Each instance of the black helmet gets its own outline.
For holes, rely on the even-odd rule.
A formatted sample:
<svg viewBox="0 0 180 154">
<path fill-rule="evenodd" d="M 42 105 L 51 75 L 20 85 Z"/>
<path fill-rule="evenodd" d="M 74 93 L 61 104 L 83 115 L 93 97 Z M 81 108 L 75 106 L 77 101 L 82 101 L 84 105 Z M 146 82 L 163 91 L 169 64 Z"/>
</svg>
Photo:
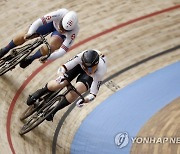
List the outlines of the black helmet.
<svg viewBox="0 0 180 154">
<path fill-rule="evenodd" d="M 83 65 L 87 68 L 92 67 L 98 64 L 99 62 L 99 54 L 94 50 L 88 50 L 84 52 L 81 58 L 82 62 Z"/>
</svg>

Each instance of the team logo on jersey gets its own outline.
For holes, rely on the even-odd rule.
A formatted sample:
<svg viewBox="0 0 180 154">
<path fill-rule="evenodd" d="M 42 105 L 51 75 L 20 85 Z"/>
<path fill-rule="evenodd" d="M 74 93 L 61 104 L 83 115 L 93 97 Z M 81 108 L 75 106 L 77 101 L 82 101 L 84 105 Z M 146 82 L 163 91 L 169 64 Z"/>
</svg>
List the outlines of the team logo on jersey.
<svg viewBox="0 0 180 154">
<path fill-rule="evenodd" d="M 51 16 L 46 16 L 46 20 L 50 20 L 51 18 Z"/>
</svg>

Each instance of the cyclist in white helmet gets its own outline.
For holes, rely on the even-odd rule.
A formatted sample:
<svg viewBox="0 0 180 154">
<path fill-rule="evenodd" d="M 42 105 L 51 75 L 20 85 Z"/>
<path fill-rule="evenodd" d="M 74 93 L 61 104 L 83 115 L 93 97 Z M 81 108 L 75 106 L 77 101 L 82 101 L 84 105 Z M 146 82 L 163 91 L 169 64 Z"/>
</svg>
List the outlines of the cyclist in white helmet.
<svg viewBox="0 0 180 154">
<path fill-rule="evenodd" d="M 50 33 L 51 33 L 51 36 L 49 42 L 51 48 L 51 52 L 54 52 L 50 57 L 49 59 L 55 59 L 64 55 L 68 50 L 74 41 L 74 40 L 77 36 L 78 32 L 79 32 L 78 19 L 76 12 L 67 10 L 68 9 L 63 8 L 56 11 L 47 14 L 33 22 L 30 27 L 14 37 L 7 46 L 1 49 L 0 50 L 0 59 L 12 49 L 17 46 L 21 45 L 27 41 L 25 40 L 31 39 L 38 36 L 32 35 L 37 33 L 43 35 Z M 26 58 L 20 63 L 20 67 L 24 68 L 31 64 L 34 60 L 39 58 L 48 54 L 48 50 L 46 46 L 47 45 L 43 45 L 35 54 L 30 56 Z"/>
</svg>

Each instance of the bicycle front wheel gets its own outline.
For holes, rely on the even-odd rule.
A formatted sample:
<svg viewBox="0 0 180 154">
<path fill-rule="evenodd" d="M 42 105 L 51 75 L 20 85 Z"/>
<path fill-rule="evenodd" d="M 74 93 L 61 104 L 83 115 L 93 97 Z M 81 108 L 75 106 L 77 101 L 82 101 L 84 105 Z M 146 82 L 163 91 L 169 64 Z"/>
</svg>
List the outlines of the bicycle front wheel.
<svg viewBox="0 0 180 154">
<path fill-rule="evenodd" d="M 20 119 L 22 121 L 29 117 L 30 116 L 35 112 L 38 110 L 39 107 L 40 106 L 36 107 L 33 105 L 30 106 L 21 114 Z"/>
<path fill-rule="evenodd" d="M 54 98 L 51 100 L 38 111 L 34 113 L 31 117 L 24 125 L 21 129 L 19 133 L 21 135 L 23 135 L 27 133 L 38 126 L 39 125 L 50 115 L 55 111 L 58 105 L 64 97 L 63 95 L 58 95 L 58 96 Z"/>
</svg>

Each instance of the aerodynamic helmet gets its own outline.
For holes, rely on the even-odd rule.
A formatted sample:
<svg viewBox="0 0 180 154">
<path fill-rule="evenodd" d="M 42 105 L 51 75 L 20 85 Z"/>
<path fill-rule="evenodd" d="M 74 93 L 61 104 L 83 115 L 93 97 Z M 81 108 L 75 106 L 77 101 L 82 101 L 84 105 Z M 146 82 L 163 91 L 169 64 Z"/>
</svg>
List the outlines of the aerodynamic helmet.
<svg viewBox="0 0 180 154">
<path fill-rule="evenodd" d="M 77 15 L 76 12 L 72 11 L 69 12 L 64 16 L 62 20 L 62 24 L 63 28 L 67 31 L 70 31 L 74 29 L 78 21 Z"/>
</svg>

